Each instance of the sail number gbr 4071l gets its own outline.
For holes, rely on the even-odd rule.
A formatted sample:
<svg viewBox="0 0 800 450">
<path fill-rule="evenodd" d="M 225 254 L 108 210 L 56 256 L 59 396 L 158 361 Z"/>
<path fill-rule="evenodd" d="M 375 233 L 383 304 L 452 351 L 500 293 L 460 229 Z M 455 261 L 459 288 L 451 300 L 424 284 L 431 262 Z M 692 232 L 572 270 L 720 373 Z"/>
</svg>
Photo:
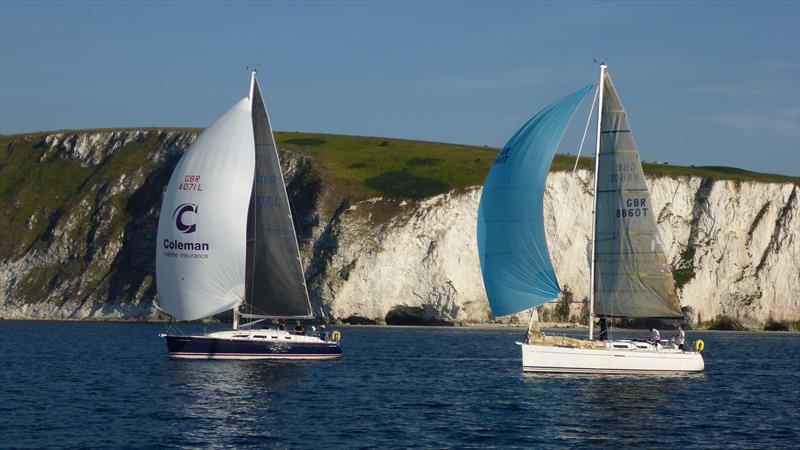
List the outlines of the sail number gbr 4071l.
<svg viewBox="0 0 800 450">
<path fill-rule="evenodd" d="M 648 210 L 646 198 L 629 198 L 625 200 L 625 208 L 618 208 L 616 211 L 616 218 L 639 217 L 646 217 Z"/>
<path fill-rule="evenodd" d="M 178 186 L 178 190 L 189 191 L 204 191 L 201 187 L 200 180 L 200 175 L 186 175 L 183 180 Z"/>
</svg>

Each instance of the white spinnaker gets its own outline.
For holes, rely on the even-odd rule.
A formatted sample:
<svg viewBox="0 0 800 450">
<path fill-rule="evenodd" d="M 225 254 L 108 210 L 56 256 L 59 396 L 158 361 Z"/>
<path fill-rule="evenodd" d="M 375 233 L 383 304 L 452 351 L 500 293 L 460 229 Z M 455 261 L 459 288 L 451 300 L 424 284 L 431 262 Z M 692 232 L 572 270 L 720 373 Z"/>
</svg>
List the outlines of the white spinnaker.
<svg viewBox="0 0 800 450">
<path fill-rule="evenodd" d="M 163 199 L 159 221 L 156 254 L 157 289 L 161 308 L 178 320 L 194 320 L 206 317 L 231 309 L 243 300 L 245 287 L 246 220 L 253 183 L 255 162 L 253 130 L 250 99 L 245 98 L 218 118 L 204 130 L 183 156 L 173 171 Z"/>
</svg>

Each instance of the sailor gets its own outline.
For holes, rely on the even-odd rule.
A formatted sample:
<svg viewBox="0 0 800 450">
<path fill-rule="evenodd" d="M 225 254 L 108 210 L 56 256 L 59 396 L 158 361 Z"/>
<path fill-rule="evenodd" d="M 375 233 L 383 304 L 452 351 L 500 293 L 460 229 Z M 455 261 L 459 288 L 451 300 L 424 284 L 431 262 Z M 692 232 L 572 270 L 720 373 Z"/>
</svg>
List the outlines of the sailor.
<svg viewBox="0 0 800 450">
<path fill-rule="evenodd" d="M 598 336 L 599 341 L 604 341 L 608 340 L 608 327 L 607 320 L 605 317 L 601 317 L 600 320 L 600 332 Z"/>
<path fill-rule="evenodd" d="M 648 340 L 656 346 L 660 346 L 660 340 L 661 340 L 659 331 L 654 327 L 651 327 L 650 332 L 651 332 L 650 336 Z"/>
<path fill-rule="evenodd" d="M 295 334 L 301 335 L 303 335 L 305 334 L 305 330 L 302 324 L 298 321 L 297 321 L 295 329 L 294 328 Z"/>
<path fill-rule="evenodd" d="M 675 342 L 678 347 L 681 351 L 685 349 L 685 333 L 683 327 L 680 325 L 678 325 L 677 330 L 675 337 Z"/>
</svg>

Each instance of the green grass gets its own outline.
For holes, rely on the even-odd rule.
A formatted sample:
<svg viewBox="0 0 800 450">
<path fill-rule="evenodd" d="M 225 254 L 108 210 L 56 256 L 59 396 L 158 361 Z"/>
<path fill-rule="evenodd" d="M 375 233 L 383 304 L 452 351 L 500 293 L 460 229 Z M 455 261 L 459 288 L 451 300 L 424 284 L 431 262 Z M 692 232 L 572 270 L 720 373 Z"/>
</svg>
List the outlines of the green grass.
<svg viewBox="0 0 800 450">
<path fill-rule="evenodd" d="M 769 174 L 754 172 L 739 168 L 722 166 L 685 166 L 649 163 L 642 163 L 644 173 L 649 176 L 658 177 L 671 177 L 692 176 L 703 177 L 718 180 L 749 181 L 761 182 L 790 183 L 800 186 L 800 178 L 774 174 Z M 575 157 L 557 154 L 551 166 L 551 171 L 571 171 L 575 163 Z M 578 169 L 594 170 L 594 158 L 581 157 L 578 165 Z"/>
<path fill-rule="evenodd" d="M 324 182 L 326 192 L 335 196 L 348 197 L 355 201 L 376 197 L 384 197 L 400 199 L 419 199 L 446 192 L 451 189 L 482 184 L 498 150 L 490 148 L 384 138 L 297 133 L 276 133 L 276 140 L 279 147 L 312 156 Z"/>
<path fill-rule="evenodd" d="M 495 148 L 373 137 L 347 136 L 324 134 L 279 132 L 275 135 L 279 147 L 313 156 L 321 172 L 326 188 L 357 201 L 377 196 L 401 199 L 414 199 L 435 195 L 449 190 L 482 184 L 498 152 Z M 771 182 L 800 184 L 800 178 L 753 172 L 741 169 L 721 166 L 692 167 L 647 163 L 642 166 L 647 175 L 657 177 L 697 176 L 720 180 Z M 576 157 L 558 154 L 553 161 L 550 171 L 572 171 Z M 593 158 L 583 157 L 578 162 L 578 169 L 593 170 L 594 164 Z"/>
<path fill-rule="evenodd" d="M 352 202 L 377 197 L 400 199 L 420 199 L 456 189 L 482 184 L 499 150 L 494 148 L 375 137 L 347 136 L 315 133 L 280 132 L 275 135 L 279 147 L 310 156 L 323 182 L 325 193 L 334 198 L 348 197 Z M 108 164 L 95 173 L 74 161 L 51 156 L 44 165 L 36 162 L 46 149 L 33 147 L 49 133 L 33 133 L 24 135 L 0 136 L 0 203 L 3 207 L 0 226 L 15 230 L 14 235 L 22 238 L 13 242 L 0 242 L 0 254 L 5 254 L 31 244 L 31 240 L 43 232 L 47 221 L 42 216 L 30 231 L 24 226 L 33 213 L 46 209 L 50 215 L 79 194 L 77 190 L 90 176 L 99 182 L 110 181 L 143 165 L 143 155 L 157 144 L 157 133 L 150 133 L 145 143 L 131 143 L 111 158 Z M 717 179 L 769 182 L 787 182 L 800 185 L 800 178 L 756 173 L 741 169 L 718 166 L 690 167 L 646 163 L 642 166 L 648 175 L 659 177 L 699 176 Z M 575 163 L 575 156 L 556 155 L 550 169 L 556 171 L 571 171 Z M 578 168 L 592 170 L 592 158 L 580 158 Z M 105 129 L 57 132 L 62 133 L 76 133 L 110 131 Z M 201 130 L 176 128 L 163 131 L 184 132 L 197 132 Z M 11 142 L 15 143 L 14 151 L 7 151 Z M 124 208 L 124 195 L 118 199 Z"/>
<path fill-rule="evenodd" d="M 321 139 L 309 138 L 294 138 L 292 139 L 288 139 L 284 141 L 284 143 L 297 146 L 317 146 L 322 145 L 327 143 L 327 141 Z"/>
<path fill-rule="evenodd" d="M 658 177 L 668 177 L 691 176 L 704 177 L 717 180 L 750 181 L 758 182 L 791 183 L 800 186 L 800 178 L 774 174 L 767 174 L 749 171 L 742 169 L 730 167 L 716 166 L 675 166 L 671 165 L 644 163 L 643 167 L 646 174 Z"/>
<path fill-rule="evenodd" d="M 723 315 L 718 315 L 714 320 L 701 324 L 701 327 L 712 330 L 731 331 L 741 331 L 746 329 L 735 319 L 729 316 Z"/>
<path fill-rule="evenodd" d="M 45 135 L 32 135 L 25 141 L 8 136 L 0 136 L 0 228 L 5 236 L 14 237 L 0 239 L 0 255 L 18 255 L 33 244 L 48 228 L 50 218 L 58 215 L 65 205 L 71 203 L 77 197 L 79 187 L 91 175 L 91 170 L 80 166 L 77 161 L 61 159 L 51 154 L 41 163 L 37 161 L 45 154 L 45 148 L 35 148 Z M 28 230 L 28 220 L 35 215 L 35 221 Z M 9 144 L 14 141 L 13 149 Z"/>
<path fill-rule="evenodd" d="M 695 247 L 688 247 L 681 253 L 679 262 L 672 269 L 672 273 L 676 288 L 679 290 L 695 277 L 695 269 L 693 264 L 693 260 L 695 253 Z"/>
</svg>

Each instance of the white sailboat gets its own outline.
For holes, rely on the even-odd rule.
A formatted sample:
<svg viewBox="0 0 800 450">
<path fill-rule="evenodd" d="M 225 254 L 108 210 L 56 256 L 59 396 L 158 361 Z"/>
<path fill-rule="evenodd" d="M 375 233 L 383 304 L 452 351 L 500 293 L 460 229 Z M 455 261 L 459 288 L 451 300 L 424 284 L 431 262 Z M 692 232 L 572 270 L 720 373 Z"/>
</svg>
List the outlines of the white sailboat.
<svg viewBox="0 0 800 450">
<path fill-rule="evenodd" d="M 662 247 L 639 157 L 625 111 L 605 66 L 601 64 L 597 98 L 599 103 L 594 178 L 594 203 L 592 234 L 588 340 L 542 335 L 533 317 L 525 342 L 521 343 L 523 370 L 527 372 L 585 373 L 631 373 L 654 374 L 700 372 L 705 368 L 700 351 L 685 351 L 671 344 L 631 340 L 595 340 L 594 318 L 683 318 L 671 271 Z M 493 313 L 498 316 L 514 314 L 559 298 L 561 291 L 549 255 L 545 236 L 542 206 L 547 173 L 562 136 L 581 102 L 595 85 L 589 85 L 553 103 L 533 117 L 512 137 L 496 159 L 484 185 L 478 217 L 478 244 L 484 283 Z"/>
<path fill-rule="evenodd" d="M 307 332 L 299 325 L 293 332 L 283 328 L 286 320 L 306 320 L 314 318 L 305 282 L 291 210 L 271 125 L 254 71 L 251 75 L 249 95 L 236 104 L 202 132 L 176 165 L 165 192 L 159 220 L 156 257 L 157 288 L 159 295 L 159 308 L 178 320 L 196 320 L 233 310 L 233 329 L 200 336 L 164 335 L 170 357 L 204 359 L 331 359 L 341 357 L 342 351 L 338 343 L 341 333 Z M 267 319 L 279 319 L 283 325 L 273 328 L 256 328 L 257 324 Z"/>
</svg>

